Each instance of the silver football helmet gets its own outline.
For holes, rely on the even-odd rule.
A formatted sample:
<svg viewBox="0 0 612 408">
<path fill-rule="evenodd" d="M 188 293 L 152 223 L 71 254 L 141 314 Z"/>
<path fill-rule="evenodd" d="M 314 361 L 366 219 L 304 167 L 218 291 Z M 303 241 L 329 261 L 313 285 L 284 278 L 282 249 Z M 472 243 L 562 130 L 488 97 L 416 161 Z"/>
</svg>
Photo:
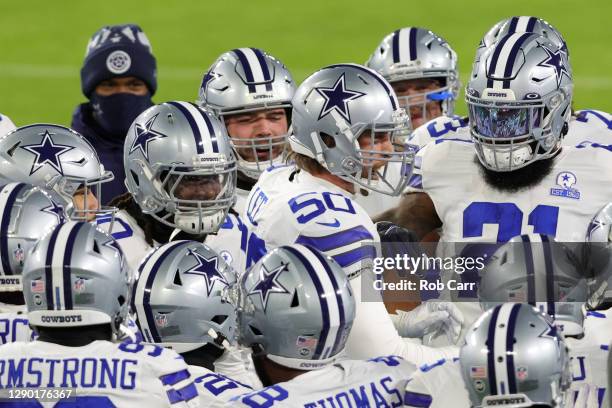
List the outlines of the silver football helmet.
<svg viewBox="0 0 612 408">
<path fill-rule="evenodd" d="M 180 353 L 191 351 L 209 343 L 220 346 L 220 339 L 226 339 L 230 342 L 235 341 L 237 321 L 236 311 L 237 305 L 237 296 L 231 296 L 231 290 L 235 289 L 236 273 L 220 256 L 205 244 L 193 241 L 172 241 L 152 251 L 139 267 L 139 278 L 133 289 L 132 308 L 136 313 L 138 326 L 145 341 L 170 347 Z"/>
<path fill-rule="evenodd" d="M 78 190 L 91 191 L 96 197 L 99 203 L 102 203 L 101 184 L 112 181 L 114 177 L 112 172 L 105 170 L 95 150 L 87 140 L 74 130 L 59 125 L 47 124 L 35 124 L 18 128 L 0 139 L 0 174 L 12 181 L 28 183 L 48 190 L 56 201 L 61 202 L 72 220 L 92 220 L 95 216 L 113 214 L 117 209 L 99 205 L 94 209 L 89 209 L 88 194 L 84 194 L 83 210 L 74 208 L 73 197 Z"/>
<path fill-rule="evenodd" d="M 591 309 L 597 309 L 601 307 L 608 308 L 612 302 L 612 202 L 602 208 L 593 218 L 588 227 L 583 255 L 584 264 L 590 279 L 589 286 L 589 298 L 586 306 Z"/>
<path fill-rule="evenodd" d="M 291 101 L 295 92 L 295 84 L 289 71 L 281 61 L 262 50 L 255 48 L 239 48 L 224 53 L 215 61 L 203 77 L 199 92 L 198 105 L 213 110 L 222 120 L 231 115 L 249 112 L 281 108 L 285 108 L 288 122 L 290 118 Z M 260 135 L 252 139 L 241 138 L 230 134 L 229 136 L 238 161 L 238 169 L 249 178 L 257 179 L 264 170 L 272 165 L 281 164 L 287 135 Z"/>
<path fill-rule="evenodd" d="M 552 157 L 560 150 L 562 136 L 566 135 L 570 118 L 573 83 L 566 54 L 544 37 L 529 33 L 513 33 L 500 39 L 486 51 L 472 73 L 466 92 L 466 100 L 469 110 L 469 123 L 478 158 L 484 167 L 498 172 L 511 171 L 526 166 L 535 161 Z"/>
<path fill-rule="evenodd" d="M 571 73 L 571 68 L 569 65 L 569 52 L 565 41 L 561 33 L 545 20 L 531 16 L 516 16 L 504 19 L 495 24 L 484 36 L 481 40 L 477 50 L 474 64 L 477 64 L 485 50 L 491 46 L 501 38 L 509 34 L 518 33 L 535 33 L 545 37 L 568 56 L 568 68 Z"/>
<path fill-rule="evenodd" d="M 378 72 L 390 83 L 407 80 L 427 78 L 438 79 L 442 80 L 443 86 L 434 91 L 406 96 L 398 96 L 399 104 L 409 112 L 411 107 L 416 106 L 421 108 L 426 121 L 434 118 L 427 118 L 425 106 L 429 101 L 437 101 L 441 103 L 443 115 L 452 116 L 460 85 L 457 63 L 457 54 L 443 38 L 427 29 L 414 27 L 405 27 L 387 35 L 377 47 L 368 60 L 366 66 Z"/>
<path fill-rule="evenodd" d="M 340 266 L 331 258 L 323 255 L 312 247 L 295 244 L 276 248 L 259 260 L 240 280 L 241 304 L 239 315 L 241 343 L 246 346 L 256 346 L 271 360 L 286 367 L 307 370 L 319 369 L 333 363 L 342 353 L 355 316 L 355 302 L 348 279 Z"/>
<path fill-rule="evenodd" d="M 386 80 L 373 70 L 356 64 L 339 64 L 325 67 L 311 75 L 300 85 L 293 100 L 292 123 L 293 130 L 289 140 L 292 151 L 313 158 L 332 174 L 366 189 L 389 195 L 401 195 L 411 174 L 414 155 L 412 150 L 394 152 L 391 144 L 386 145 L 386 140 L 393 140 L 395 133 L 405 133 L 409 126 L 409 119 L 404 110 L 399 107 L 395 93 Z M 391 170 L 395 166 L 400 166 L 400 177 L 396 177 Z M 375 145 L 385 146 L 387 150 L 378 150 Z"/>
<path fill-rule="evenodd" d="M 583 334 L 583 306 L 587 299 L 587 281 L 581 270 L 580 257 L 564 244 L 557 242 L 550 236 L 538 234 L 527 234 L 512 238 L 494 253 L 481 273 L 481 279 L 479 287 L 479 298 L 484 311 L 504 302 L 526 302 L 551 316 L 565 336 L 578 336 Z"/>
<path fill-rule="evenodd" d="M 31 325 L 45 327 L 70 327 L 96 325 L 110 323 L 114 333 L 118 333 L 120 325 L 124 322 L 128 311 L 130 288 L 132 276 L 119 245 L 111 236 L 100 230 L 92 223 L 70 221 L 56 227 L 36 244 L 26 260 L 23 272 L 23 289 L 28 311 L 28 318 Z"/>
<path fill-rule="evenodd" d="M 488 310 L 474 323 L 467 333 L 465 342 L 460 351 L 461 372 L 473 407 L 507 406 L 522 407 L 529 407 L 536 404 L 553 407 L 563 407 L 571 381 L 568 352 L 563 337 L 549 318 L 528 304 L 506 303 Z"/>
<path fill-rule="evenodd" d="M 130 127 L 124 146 L 124 161 L 127 188 L 144 213 L 148 214 L 160 222 L 193 234 L 200 234 L 216 232 L 235 201 L 236 171 L 236 162 L 224 127 L 214 115 L 191 103 L 174 101 L 153 106 L 139 115 Z"/>
<path fill-rule="evenodd" d="M 21 183 L 11 183 L 0 187 L 0 291 L 22 291 L 21 276 L 25 260 L 29 252 L 36 242 L 40 239 L 49 231 L 66 220 L 63 207 L 52 199 L 50 195 L 41 188 Z M 11 278 L 4 279 L 5 275 Z"/>
</svg>

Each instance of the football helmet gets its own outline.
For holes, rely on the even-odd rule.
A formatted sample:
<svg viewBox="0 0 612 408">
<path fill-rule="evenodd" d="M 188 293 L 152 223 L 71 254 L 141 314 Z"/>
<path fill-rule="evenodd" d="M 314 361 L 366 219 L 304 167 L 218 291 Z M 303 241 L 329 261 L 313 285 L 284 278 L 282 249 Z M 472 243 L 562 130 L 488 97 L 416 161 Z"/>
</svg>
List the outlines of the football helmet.
<svg viewBox="0 0 612 408">
<path fill-rule="evenodd" d="M 376 150 L 374 146 L 389 137 L 392 142 L 396 133 L 404 134 L 409 126 L 409 119 L 404 109 L 400 108 L 395 93 L 386 80 L 373 70 L 356 64 L 338 64 L 323 68 L 310 76 L 300 85 L 293 100 L 292 131 L 289 140 L 292 150 L 297 153 L 313 158 L 332 174 L 368 190 L 390 195 L 401 195 L 412 172 L 414 153 L 411 149 L 394 152 L 390 145 L 388 151 Z M 393 166 L 400 166 L 400 177 L 394 177 Z M 360 142 L 367 146 L 362 148 Z"/>
<path fill-rule="evenodd" d="M 407 96 L 398 96 L 399 104 L 409 112 L 411 106 L 420 106 L 425 117 L 426 113 L 425 105 L 430 101 L 441 101 L 443 115 L 452 116 L 454 112 L 454 106 L 460 86 L 456 53 L 444 39 L 431 31 L 427 29 L 415 27 L 405 27 L 387 35 L 377 47 L 368 60 L 366 66 L 378 72 L 390 83 L 406 80 L 426 78 L 441 79 L 443 84 L 438 90 Z M 425 122 L 433 118 L 425 118 Z"/>
<path fill-rule="evenodd" d="M 113 238 L 90 223 L 69 221 L 56 227 L 36 244 L 26 260 L 23 272 L 23 289 L 28 311 L 28 318 L 31 325 L 45 327 L 70 327 L 96 325 L 110 323 L 114 333 L 118 333 L 120 325 L 124 322 L 128 311 L 130 288 L 132 276 L 119 246 Z"/>
<path fill-rule="evenodd" d="M 589 225 L 586 236 L 583 257 L 585 268 L 590 279 L 589 284 L 589 298 L 586 306 L 591 309 L 609 308 L 612 303 L 612 202 L 602 208 L 593 218 Z"/>
<path fill-rule="evenodd" d="M 564 244 L 557 242 L 550 236 L 538 234 L 528 234 L 515 237 L 497 249 L 481 273 L 481 279 L 479 287 L 479 299 L 484 310 L 504 302 L 526 302 L 551 316 L 565 336 L 578 336 L 583 334 L 583 323 L 584 317 L 582 309 L 587 299 L 587 281 L 581 270 L 580 257 Z"/>
<path fill-rule="evenodd" d="M 535 161 L 552 157 L 560 150 L 562 136 L 566 135 L 570 118 L 573 83 L 566 54 L 544 37 L 530 33 L 514 33 L 503 37 L 485 52 L 472 73 L 466 92 L 466 101 L 468 105 L 470 133 L 475 144 L 477 156 L 484 167 L 497 172 L 511 171 L 526 166 Z"/>
<path fill-rule="evenodd" d="M 355 301 L 346 275 L 343 270 L 332 258 L 323 255 L 312 247 L 295 244 L 276 248 L 259 260 L 240 280 L 240 296 L 241 302 L 239 317 L 241 344 L 248 346 L 255 346 L 271 360 L 283 366 L 303 370 L 310 370 L 322 368 L 333 363 L 342 353 L 355 316 Z"/>
<path fill-rule="evenodd" d="M 483 52 L 501 38 L 509 34 L 530 32 L 538 34 L 545 37 L 568 56 L 568 68 L 569 66 L 569 52 L 565 41 L 561 33 L 545 20 L 531 16 L 516 16 L 504 19 L 495 24 L 485 35 L 481 40 L 477 50 L 474 64 L 478 63 Z"/>
<path fill-rule="evenodd" d="M 529 407 L 539 403 L 543 406 L 562 407 L 564 403 L 572 379 L 569 364 L 569 356 L 563 337 L 548 318 L 530 305 L 517 303 L 506 303 L 487 310 L 468 330 L 465 341 L 460 351 L 461 373 L 473 407 L 485 407 L 497 405 Z"/>
<path fill-rule="evenodd" d="M 261 110 L 284 108 L 287 113 L 287 120 L 290 120 L 291 101 L 295 91 L 295 84 L 289 71 L 282 62 L 264 51 L 256 48 L 241 48 L 223 53 L 212 65 L 203 77 L 199 92 L 198 105 L 212 110 L 223 119 L 230 115 Z M 261 135 L 252 139 L 239 138 L 234 135 L 229 136 L 237 158 L 239 171 L 252 179 L 257 179 L 264 170 L 272 165 L 281 165 L 287 134 L 280 135 Z M 268 159 L 259 159 L 258 152 L 265 152 Z M 241 153 L 246 150 L 250 150 L 249 160 Z"/>
<path fill-rule="evenodd" d="M 0 291 L 22 291 L 21 278 L 24 262 L 30 250 L 47 232 L 66 220 L 63 207 L 52 199 L 50 195 L 41 188 L 21 183 L 11 183 L 0 187 L 0 281 Z M 5 281 L 1 279 L 7 275 L 12 278 Z"/>
<path fill-rule="evenodd" d="M 214 115 L 190 103 L 174 101 L 153 106 L 138 116 L 128 131 L 124 147 L 124 161 L 127 188 L 144 213 L 148 214 L 160 222 L 192 234 L 200 234 L 216 232 L 235 201 L 236 171 L 236 162 L 224 127 Z"/>
<path fill-rule="evenodd" d="M 18 128 L 0 139 L 0 172 L 6 178 L 12 181 L 28 183 L 48 190 L 56 201 L 63 205 L 71 219 L 85 221 L 101 215 L 113 214 L 117 209 L 99 205 L 94 209 L 88 209 L 88 194 L 84 194 L 84 208 L 76 210 L 73 204 L 73 197 L 80 188 L 93 193 L 101 204 L 101 185 L 114 179 L 113 173 L 105 170 L 95 150 L 85 138 L 73 130 L 62 126 L 49 124 L 35 124 Z"/>
<path fill-rule="evenodd" d="M 219 338 L 234 342 L 237 323 L 236 316 L 237 296 L 231 296 L 230 292 L 236 285 L 236 273 L 221 257 L 205 244 L 193 241 L 172 241 L 152 251 L 139 267 L 139 277 L 133 289 L 132 309 L 137 315 L 137 323 L 145 341 L 170 347 L 180 353 L 194 350 L 208 343 L 220 346 Z"/>
</svg>

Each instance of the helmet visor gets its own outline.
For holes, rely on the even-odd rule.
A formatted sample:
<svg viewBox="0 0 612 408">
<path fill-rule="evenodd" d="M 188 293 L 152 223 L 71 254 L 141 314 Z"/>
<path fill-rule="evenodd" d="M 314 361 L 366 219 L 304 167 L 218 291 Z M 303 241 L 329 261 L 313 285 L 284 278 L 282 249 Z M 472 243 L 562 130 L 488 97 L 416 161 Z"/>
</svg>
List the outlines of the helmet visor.
<svg viewBox="0 0 612 408">
<path fill-rule="evenodd" d="M 530 124 L 529 117 L 531 108 L 493 108 L 475 105 L 470 105 L 470 120 L 474 128 L 479 135 L 494 138 L 511 138 L 529 135 Z"/>
</svg>

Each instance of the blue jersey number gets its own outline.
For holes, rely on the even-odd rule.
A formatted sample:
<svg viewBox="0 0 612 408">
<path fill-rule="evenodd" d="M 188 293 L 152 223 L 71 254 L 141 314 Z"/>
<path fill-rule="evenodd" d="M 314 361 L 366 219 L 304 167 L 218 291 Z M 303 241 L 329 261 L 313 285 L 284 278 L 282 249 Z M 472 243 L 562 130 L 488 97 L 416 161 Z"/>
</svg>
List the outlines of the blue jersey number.
<svg viewBox="0 0 612 408">
<path fill-rule="evenodd" d="M 289 397 L 288 391 L 283 388 L 279 385 L 274 385 L 255 392 L 251 393 L 239 398 L 243 403 L 251 408 L 268 408 L 273 406 L 275 402 L 284 400 Z"/>
<path fill-rule="evenodd" d="M 214 373 L 209 373 L 199 377 L 194 380 L 194 384 L 200 384 L 208 391 L 215 396 L 217 396 L 222 393 L 228 390 L 232 389 L 236 389 L 240 387 L 244 387 L 239 383 L 224 376 Z"/>
<path fill-rule="evenodd" d="M 523 212 L 513 203 L 472 202 L 464 211 L 463 216 L 463 238 L 476 237 L 481 237 L 483 233 L 483 228 L 485 224 L 493 224 L 498 226 L 497 242 L 505 242 L 509 240 L 513 237 L 521 234 L 523 219 Z M 533 226 L 533 233 L 545 234 L 555 236 L 556 234 L 559 210 L 558 206 L 538 205 L 530 212 L 527 220 L 529 225 Z"/>
<path fill-rule="evenodd" d="M 298 223 L 303 224 L 319 216 L 328 210 L 339 212 L 343 212 L 351 214 L 356 214 L 351 200 L 341 194 L 328 192 L 319 193 L 317 192 L 308 192 L 299 195 L 289 200 L 288 204 L 292 212 L 297 215 L 297 219 Z"/>
</svg>

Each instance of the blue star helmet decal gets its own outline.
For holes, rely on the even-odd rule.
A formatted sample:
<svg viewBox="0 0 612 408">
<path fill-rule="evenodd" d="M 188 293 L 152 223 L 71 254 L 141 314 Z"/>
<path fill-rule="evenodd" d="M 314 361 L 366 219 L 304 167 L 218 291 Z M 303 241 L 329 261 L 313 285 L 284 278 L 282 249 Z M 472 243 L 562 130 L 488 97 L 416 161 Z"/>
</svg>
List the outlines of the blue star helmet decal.
<svg viewBox="0 0 612 408">
<path fill-rule="evenodd" d="M 289 292 L 278 280 L 279 275 L 284 271 L 288 270 L 288 264 L 282 264 L 270 271 L 269 272 L 263 264 L 260 273 L 260 280 L 249 292 L 247 296 L 250 296 L 255 294 L 259 294 L 265 312 L 267 308 L 267 303 L 271 293 L 282 293 L 289 294 Z"/>
<path fill-rule="evenodd" d="M 538 66 L 545 67 L 549 67 L 554 68 L 556 74 L 557 84 L 558 88 L 561 83 L 563 75 L 564 75 L 571 80 L 571 77 L 568 68 L 566 67 L 564 58 L 566 58 L 565 52 L 561 49 L 555 51 L 549 50 L 546 46 L 542 45 L 542 47 L 548 55 L 547 59 L 544 60 L 539 63 Z"/>
<path fill-rule="evenodd" d="M 57 217 L 59 225 L 60 224 L 65 222 L 64 213 L 64 208 L 61 206 L 56 204 L 54 201 L 50 200 L 50 205 L 41 209 L 41 211 L 47 213 L 52 214 Z"/>
<path fill-rule="evenodd" d="M 334 110 L 340 114 L 348 123 L 351 123 L 349 106 L 348 103 L 365 95 L 365 93 L 351 90 L 345 88 L 345 74 L 343 73 L 338 79 L 332 88 L 328 88 L 318 87 L 314 89 L 326 100 L 318 116 L 318 120 L 320 120 Z"/>
<path fill-rule="evenodd" d="M 210 296 L 215 282 L 218 281 L 226 286 L 230 285 L 228 283 L 218 269 L 218 257 L 214 256 L 209 259 L 204 258 L 201 254 L 191 249 L 188 249 L 188 255 L 193 256 L 198 263 L 183 273 L 186 274 L 191 274 L 203 276 L 206 283 L 207 295 Z"/>
<path fill-rule="evenodd" d="M 168 136 L 164 134 L 157 131 L 153 130 L 153 125 L 159 114 L 159 113 L 152 117 L 143 125 L 136 123 L 135 126 L 136 137 L 130 149 L 129 154 L 133 152 L 139 148 L 148 161 L 148 146 L 150 142 L 163 138 L 168 137 Z"/>
<path fill-rule="evenodd" d="M 25 150 L 35 155 L 35 158 L 30 171 L 29 175 L 33 174 L 46 164 L 50 165 L 54 169 L 63 176 L 64 175 L 62 165 L 60 158 L 63 154 L 74 149 L 74 146 L 55 144 L 48 130 L 46 129 L 40 144 L 36 144 L 20 146 L 20 148 Z"/>
</svg>

